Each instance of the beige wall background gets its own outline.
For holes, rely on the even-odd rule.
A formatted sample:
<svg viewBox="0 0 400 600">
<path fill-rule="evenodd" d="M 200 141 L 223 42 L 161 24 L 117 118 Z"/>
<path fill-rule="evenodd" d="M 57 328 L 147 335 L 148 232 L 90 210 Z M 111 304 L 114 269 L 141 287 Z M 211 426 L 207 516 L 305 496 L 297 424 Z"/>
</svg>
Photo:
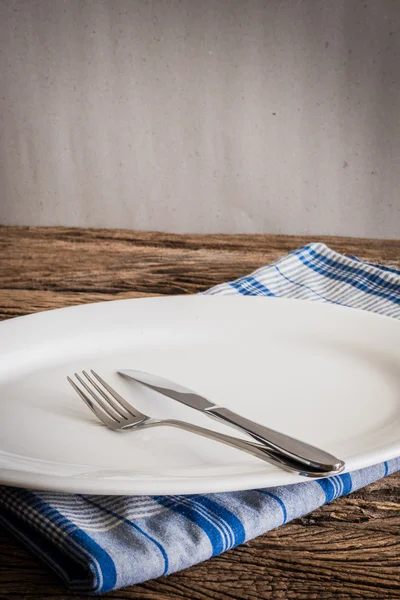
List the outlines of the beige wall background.
<svg viewBox="0 0 400 600">
<path fill-rule="evenodd" d="M 152 0 L 0 0 L 0 224 L 15 224 L 121 227 L 182 232 L 242 232 L 301 233 L 400 238 L 400 1 L 384 0 Z"/>
</svg>

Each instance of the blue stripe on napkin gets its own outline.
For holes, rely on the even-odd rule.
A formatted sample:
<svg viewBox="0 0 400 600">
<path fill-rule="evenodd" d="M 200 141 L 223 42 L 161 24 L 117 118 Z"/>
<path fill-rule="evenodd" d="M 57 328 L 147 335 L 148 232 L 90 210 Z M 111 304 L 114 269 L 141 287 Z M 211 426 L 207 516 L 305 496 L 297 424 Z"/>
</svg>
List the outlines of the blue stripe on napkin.
<svg viewBox="0 0 400 600">
<path fill-rule="evenodd" d="M 99 593 L 162 576 L 196 564 L 307 513 L 336 498 L 349 493 L 400 469 L 400 457 L 369 468 L 325 479 L 268 489 L 204 495 L 138 497 L 90 496 L 31 491 L 8 487 L 0 487 L 0 521 L 58 574 L 67 585 L 76 590 Z M 337 304 L 367 310 L 394 318 L 400 319 L 400 272 L 341 255 L 322 244 L 310 244 L 245 277 L 212 288 L 207 294 L 234 294 L 276 296 Z"/>
</svg>

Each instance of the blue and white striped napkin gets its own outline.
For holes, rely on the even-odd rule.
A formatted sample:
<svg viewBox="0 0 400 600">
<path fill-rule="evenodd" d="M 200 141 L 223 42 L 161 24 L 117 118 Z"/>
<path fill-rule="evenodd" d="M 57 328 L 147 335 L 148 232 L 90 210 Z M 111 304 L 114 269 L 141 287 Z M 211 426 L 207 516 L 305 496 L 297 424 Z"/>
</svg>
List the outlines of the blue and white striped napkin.
<svg viewBox="0 0 400 600">
<path fill-rule="evenodd" d="M 70 495 L 62 493 L 40 492 L 0 486 L 0 521 L 49 565 L 73 589 L 99 593 L 134 584 L 175 572 L 207 559 L 313 510 L 326 503 L 400 469 L 400 457 L 366 469 L 321 480 L 268 489 L 204 495 L 127 497 Z M 322 244 L 311 244 L 292 253 L 273 264 L 262 268 L 249 276 L 212 288 L 208 294 L 235 294 L 279 296 L 333 303 L 366 310 L 400 319 L 400 272 L 370 264 L 338 254 Z"/>
</svg>

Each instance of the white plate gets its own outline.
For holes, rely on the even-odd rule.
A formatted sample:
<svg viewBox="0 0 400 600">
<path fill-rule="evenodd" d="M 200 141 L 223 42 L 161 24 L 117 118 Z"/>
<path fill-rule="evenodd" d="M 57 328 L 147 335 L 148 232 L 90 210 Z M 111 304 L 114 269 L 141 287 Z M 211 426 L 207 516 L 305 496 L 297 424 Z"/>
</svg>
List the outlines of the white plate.
<svg viewBox="0 0 400 600">
<path fill-rule="evenodd" d="M 101 425 L 69 386 L 65 375 L 92 367 L 142 411 L 152 416 L 181 418 L 232 434 L 236 432 L 182 405 L 115 374 L 118 368 L 133 368 L 165 376 L 259 422 L 319 446 L 345 460 L 348 471 L 368 466 L 400 455 L 400 321 L 352 309 L 303 301 L 256 297 L 212 296 L 193 296 L 114 301 L 50 311 L 0 323 L 0 482 L 9 485 L 92 494 L 168 494 L 205 493 L 265 487 L 304 481 L 302 477 L 284 471 L 230 447 L 167 426 L 140 432 L 114 432 Z"/>
</svg>

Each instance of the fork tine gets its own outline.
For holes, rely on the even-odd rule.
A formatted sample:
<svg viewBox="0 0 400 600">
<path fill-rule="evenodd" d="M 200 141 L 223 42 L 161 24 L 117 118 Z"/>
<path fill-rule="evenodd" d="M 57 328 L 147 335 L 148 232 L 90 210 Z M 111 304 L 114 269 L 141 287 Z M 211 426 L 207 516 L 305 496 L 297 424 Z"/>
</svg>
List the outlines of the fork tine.
<svg viewBox="0 0 400 600">
<path fill-rule="evenodd" d="M 117 403 L 112 400 L 100 387 L 89 375 L 84 369 L 82 372 L 86 378 L 101 395 L 106 401 L 112 409 L 118 413 L 123 419 L 127 420 L 129 418 L 126 414 Z M 132 415 L 135 416 L 137 415 Z"/>
<path fill-rule="evenodd" d="M 115 414 L 107 404 L 105 404 L 101 398 L 97 396 L 87 383 L 82 379 L 78 373 L 75 373 L 75 377 L 92 397 L 95 400 L 96 404 L 100 405 L 103 410 L 116 422 L 120 422 L 119 413 Z M 126 416 L 122 417 L 126 420 L 127 418 Z"/>
<path fill-rule="evenodd" d="M 104 387 L 113 397 L 116 401 L 122 405 L 133 417 L 139 417 L 146 418 L 146 415 L 145 415 L 131 405 L 123 398 L 108 384 L 93 370 L 91 368 L 91 372 L 93 375 Z M 100 390 L 96 385 L 96 389 Z"/>
<path fill-rule="evenodd" d="M 110 428 L 115 429 L 119 428 L 119 423 L 114 418 L 109 418 L 103 411 L 99 410 L 96 406 L 90 399 L 75 383 L 68 375 L 67 379 L 73 388 L 78 394 L 88 407 L 96 416 L 97 418 Z"/>
</svg>

